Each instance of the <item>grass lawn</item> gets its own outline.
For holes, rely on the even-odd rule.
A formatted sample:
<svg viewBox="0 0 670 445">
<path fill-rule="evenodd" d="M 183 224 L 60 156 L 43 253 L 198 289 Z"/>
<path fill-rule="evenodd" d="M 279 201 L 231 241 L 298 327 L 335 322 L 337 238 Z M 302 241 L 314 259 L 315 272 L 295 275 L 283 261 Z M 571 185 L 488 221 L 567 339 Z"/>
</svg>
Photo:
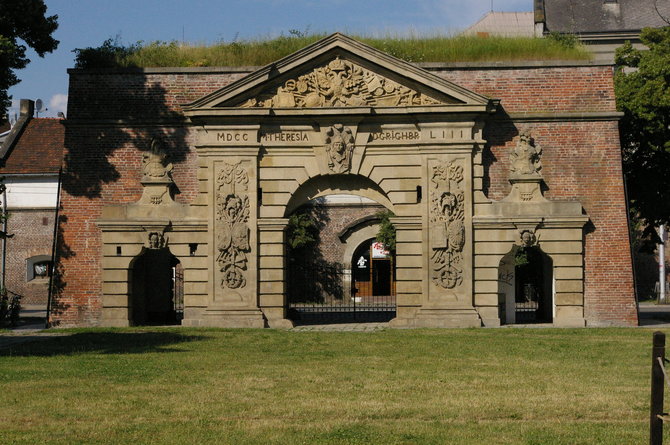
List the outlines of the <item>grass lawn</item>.
<svg viewBox="0 0 670 445">
<path fill-rule="evenodd" d="M 370 333 L 164 328 L 74 330 L 71 335 L 0 350 L 0 443 L 77 443 L 369 444 L 647 444 L 652 329 L 481 329 L 459 330 L 387 330 Z"/>
</svg>

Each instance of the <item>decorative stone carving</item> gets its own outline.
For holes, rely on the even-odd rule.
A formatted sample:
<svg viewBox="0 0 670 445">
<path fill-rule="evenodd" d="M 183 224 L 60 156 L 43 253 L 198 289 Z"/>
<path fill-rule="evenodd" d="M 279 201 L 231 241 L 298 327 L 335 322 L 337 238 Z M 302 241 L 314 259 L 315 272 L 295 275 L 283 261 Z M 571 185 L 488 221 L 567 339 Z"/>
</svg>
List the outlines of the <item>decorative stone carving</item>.
<svg viewBox="0 0 670 445">
<path fill-rule="evenodd" d="M 304 107 L 309 108 L 330 107 L 377 106 L 396 106 L 429 105 L 440 104 L 441 102 L 389 79 L 363 68 L 352 62 L 338 57 L 327 64 L 316 68 L 305 74 L 287 80 L 280 86 L 269 89 L 240 105 L 242 107 L 269 107 L 287 108 Z"/>
<path fill-rule="evenodd" d="M 168 178 L 173 168 L 173 164 L 165 161 L 167 161 L 167 153 L 161 142 L 157 139 L 153 139 L 151 143 L 151 150 L 143 154 L 143 171 L 144 179 L 159 179 Z"/>
<path fill-rule="evenodd" d="M 218 251 L 217 263 L 222 274 L 220 287 L 235 289 L 246 286 L 247 254 L 250 250 L 249 234 L 250 230 L 248 225 L 250 210 L 249 198 L 246 194 L 249 180 L 247 171 L 238 163 L 234 164 L 225 163 L 217 177 L 216 198 L 216 247 Z"/>
<path fill-rule="evenodd" d="M 146 248 L 153 250 L 161 249 L 167 247 L 167 243 L 168 239 L 165 235 L 165 232 L 171 230 L 172 226 L 171 221 L 167 225 L 160 227 L 152 226 L 154 227 L 143 227 L 143 230 L 147 233 L 147 238 Z"/>
<path fill-rule="evenodd" d="M 524 230 L 520 231 L 520 236 L 521 246 L 524 247 L 531 247 L 537 244 L 537 238 L 533 230 L 525 229 L 527 230 Z"/>
<path fill-rule="evenodd" d="M 535 141 L 527 130 L 522 130 L 517 144 L 510 152 L 509 163 L 510 161 L 510 175 L 509 180 L 512 185 L 509 195 L 503 199 L 503 201 L 512 202 L 542 202 L 546 201 L 543 195 L 541 184 L 543 180 L 540 170 L 542 169 L 541 157 L 542 151 L 541 147 L 535 143 Z"/>
<path fill-rule="evenodd" d="M 340 123 L 330 127 L 326 132 L 326 136 L 325 140 L 328 157 L 328 165 L 330 170 L 335 173 L 341 173 L 348 172 L 351 167 L 351 159 L 354 149 L 354 137 L 352 131 L 347 127 L 343 127 Z"/>
<path fill-rule="evenodd" d="M 433 251 L 431 258 L 432 280 L 438 286 L 451 289 L 461 284 L 463 277 L 463 256 L 462 252 L 465 244 L 465 205 L 463 167 L 450 162 L 444 162 L 433 167 L 431 179 L 431 200 L 430 217 L 432 237 L 431 247 Z"/>
<path fill-rule="evenodd" d="M 148 236 L 149 244 L 149 249 L 160 249 L 164 247 L 165 247 L 165 239 L 163 234 L 159 232 L 150 232 Z"/>
<path fill-rule="evenodd" d="M 171 187 L 173 183 L 171 175 L 174 164 L 167 162 L 168 156 L 163 144 L 157 139 L 152 139 L 150 151 L 144 152 L 142 156 L 142 175 L 141 182 L 143 186 L 143 194 L 138 204 L 142 205 L 157 206 L 167 206 L 175 204 L 172 194 Z"/>
<path fill-rule="evenodd" d="M 536 176 L 540 176 L 540 171 L 542 167 L 541 162 L 541 158 L 542 150 L 540 146 L 535 144 L 533 139 L 528 131 L 521 131 L 518 144 L 513 148 L 510 154 L 510 173 L 514 176 L 525 176 L 529 175 Z"/>
</svg>

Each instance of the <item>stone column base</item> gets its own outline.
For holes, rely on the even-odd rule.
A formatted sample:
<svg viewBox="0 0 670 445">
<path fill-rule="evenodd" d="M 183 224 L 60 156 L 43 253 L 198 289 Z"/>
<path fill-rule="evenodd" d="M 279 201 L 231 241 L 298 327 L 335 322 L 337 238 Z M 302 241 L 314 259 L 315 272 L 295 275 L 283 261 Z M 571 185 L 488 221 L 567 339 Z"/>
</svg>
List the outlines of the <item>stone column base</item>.
<svg viewBox="0 0 670 445">
<path fill-rule="evenodd" d="M 205 311 L 199 325 L 202 326 L 231 328 L 266 328 L 266 322 L 261 311 L 258 309 L 216 309 Z"/>
<path fill-rule="evenodd" d="M 499 310 L 497 306 L 490 306 L 484 307 L 480 306 L 475 308 L 476 309 L 481 319 L 483 327 L 501 327 L 501 321 L 498 314 Z"/>
<path fill-rule="evenodd" d="M 558 318 L 554 319 L 553 324 L 556 327 L 561 327 L 568 328 L 572 327 L 577 328 L 582 328 L 586 326 L 586 322 L 584 318 L 575 317 L 571 318 L 566 317 L 564 318 Z"/>
<path fill-rule="evenodd" d="M 390 326 L 396 328 L 418 328 L 422 327 L 433 328 L 456 328 L 481 327 L 482 323 L 478 314 L 474 308 L 449 308 L 431 309 L 421 308 L 414 319 L 401 318 L 391 319 Z"/>
<path fill-rule="evenodd" d="M 268 319 L 267 322 L 269 328 L 276 329 L 290 329 L 294 327 L 295 326 L 293 321 L 289 319 L 284 318 L 280 318 L 278 319 Z"/>
</svg>

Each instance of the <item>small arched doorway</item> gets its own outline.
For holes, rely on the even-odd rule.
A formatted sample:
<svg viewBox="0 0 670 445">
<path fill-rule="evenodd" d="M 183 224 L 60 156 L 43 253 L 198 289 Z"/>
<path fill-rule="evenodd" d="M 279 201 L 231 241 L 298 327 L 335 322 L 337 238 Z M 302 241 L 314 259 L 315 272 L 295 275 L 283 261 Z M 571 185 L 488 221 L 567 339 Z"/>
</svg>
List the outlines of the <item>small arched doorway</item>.
<svg viewBox="0 0 670 445">
<path fill-rule="evenodd" d="M 167 247 L 157 248 L 149 248 L 143 247 L 139 255 L 132 260 L 129 271 L 130 277 L 129 283 L 130 287 L 129 316 L 132 325 L 171 325 L 180 324 L 183 314 L 183 269 L 177 257 L 173 255 Z"/>
<path fill-rule="evenodd" d="M 351 259 L 352 281 L 352 295 L 357 303 L 382 308 L 395 307 L 395 262 L 392 253 L 387 250 L 385 246 L 374 239 L 368 239 L 358 246 Z"/>
<path fill-rule="evenodd" d="M 554 314 L 553 281 L 553 262 L 550 256 L 543 252 L 538 245 L 525 247 L 514 246 L 501 260 L 498 269 L 498 283 L 500 318 L 502 324 L 552 323 Z"/>
</svg>

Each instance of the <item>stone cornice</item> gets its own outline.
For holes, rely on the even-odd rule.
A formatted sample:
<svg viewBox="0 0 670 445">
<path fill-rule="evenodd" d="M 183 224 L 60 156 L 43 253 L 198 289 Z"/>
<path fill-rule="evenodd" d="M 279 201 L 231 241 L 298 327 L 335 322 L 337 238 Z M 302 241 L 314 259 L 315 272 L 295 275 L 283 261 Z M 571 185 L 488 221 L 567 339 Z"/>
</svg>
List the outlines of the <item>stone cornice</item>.
<svg viewBox="0 0 670 445">
<path fill-rule="evenodd" d="M 506 115 L 496 115 L 489 118 L 492 120 L 509 120 L 517 122 L 561 122 L 584 121 L 618 121 L 623 117 L 624 113 L 615 111 L 599 111 L 597 112 L 561 112 L 509 113 Z"/>
</svg>

